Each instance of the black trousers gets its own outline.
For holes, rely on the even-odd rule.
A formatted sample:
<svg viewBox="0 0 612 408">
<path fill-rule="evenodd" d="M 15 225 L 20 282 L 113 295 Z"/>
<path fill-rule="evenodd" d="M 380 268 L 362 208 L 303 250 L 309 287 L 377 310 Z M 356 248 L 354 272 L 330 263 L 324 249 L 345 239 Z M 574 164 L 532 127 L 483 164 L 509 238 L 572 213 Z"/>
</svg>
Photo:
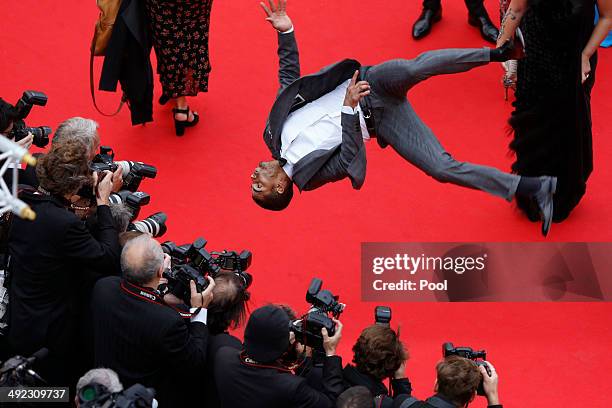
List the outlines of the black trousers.
<svg viewBox="0 0 612 408">
<path fill-rule="evenodd" d="M 467 8 L 472 15 L 479 16 L 486 14 L 486 10 L 483 4 L 484 0 L 464 0 Z M 441 0 L 423 0 L 423 7 L 429 9 L 433 9 L 433 10 L 437 9 L 441 7 Z"/>
</svg>

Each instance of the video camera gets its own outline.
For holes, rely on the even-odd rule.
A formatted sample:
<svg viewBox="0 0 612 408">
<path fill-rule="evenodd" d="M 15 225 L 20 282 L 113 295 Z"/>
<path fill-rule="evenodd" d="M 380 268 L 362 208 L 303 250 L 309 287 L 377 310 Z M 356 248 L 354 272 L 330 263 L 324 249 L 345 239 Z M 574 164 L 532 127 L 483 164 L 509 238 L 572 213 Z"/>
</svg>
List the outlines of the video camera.
<svg viewBox="0 0 612 408">
<path fill-rule="evenodd" d="M 157 408 L 157 401 L 154 399 L 156 391 L 152 388 L 147 388 L 140 384 L 136 384 L 120 392 L 114 393 L 109 392 L 107 388 L 100 384 L 96 383 L 91 383 L 84 386 L 78 393 L 79 405 L 82 408 L 150 408 Z"/>
<path fill-rule="evenodd" d="M 337 320 L 346 306 L 338 301 L 339 297 L 334 295 L 328 290 L 321 290 L 323 283 L 321 279 L 313 278 L 307 291 L 306 296 L 306 301 L 311 304 L 311 309 L 303 316 L 299 319 L 290 322 L 290 331 L 294 333 L 296 341 L 317 351 L 323 351 L 323 339 L 321 331 L 325 327 L 329 336 L 335 335 L 335 324 L 329 315 L 333 315 Z"/>
<path fill-rule="evenodd" d="M 49 136 L 52 132 L 51 128 L 46 126 L 32 127 L 28 127 L 25 122 L 25 119 L 29 114 L 34 105 L 41 106 L 45 106 L 49 98 L 44 93 L 36 91 L 25 91 L 22 96 L 15 105 L 15 117 L 13 121 L 13 127 L 9 135 L 9 137 L 14 139 L 14 141 L 18 141 L 28 136 L 30 132 L 33 136 L 33 144 L 38 147 L 45 147 L 49 142 Z"/>
<path fill-rule="evenodd" d="M 120 168 L 122 169 L 123 185 L 123 189 L 133 192 L 137 191 L 143 178 L 155 178 L 157 174 L 156 167 L 141 162 L 127 161 L 114 161 L 114 152 L 112 148 L 107 146 L 100 146 L 100 153 L 95 156 L 90 167 L 92 171 L 97 172 L 109 171 L 113 172 Z"/>
<path fill-rule="evenodd" d="M 204 291 L 208 285 L 207 274 L 214 278 L 223 270 L 231 271 L 240 278 L 245 289 L 252 284 L 252 276 L 246 271 L 252 263 L 252 252 L 245 250 L 238 254 L 236 251 L 208 252 L 205 248 L 207 241 L 203 238 L 198 238 L 192 244 L 178 245 L 171 241 L 163 242 L 162 247 L 163 251 L 172 257 L 172 265 L 170 269 L 164 272 L 164 276 L 168 281 L 168 291 L 184 301 L 186 305 L 190 305 L 190 281 L 195 281 L 198 293 Z"/>
<path fill-rule="evenodd" d="M 30 368 L 37 360 L 44 359 L 48 354 L 48 349 L 44 348 L 34 353 L 31 357 L 27 358 L 20 356 L 16 356 L 12 357 L 5 362 L 0 369 L 0 387 L 11 387 L 34 386 L 46 384 L 46 381 L 40 377 L 37 373 Z"/>
<path fill-rule="evenodd" d="M 481 366 L 485 367 L 488 375 L 491 376 L 491 370 L 487 363 L 482 360 L 486 360 L 486 350 L 474 350 L 469 347 L 454 347 L 453 343 L 447 342 L 442 345 L 443 358 L 454 355 L 462 357 L 468 359 L 473 360 L 477 366 Z M 477 394 L 481 396 L 485 395 L 483 384 L 483 380 L 481 380 L 477 390 Z"/>
</svg>

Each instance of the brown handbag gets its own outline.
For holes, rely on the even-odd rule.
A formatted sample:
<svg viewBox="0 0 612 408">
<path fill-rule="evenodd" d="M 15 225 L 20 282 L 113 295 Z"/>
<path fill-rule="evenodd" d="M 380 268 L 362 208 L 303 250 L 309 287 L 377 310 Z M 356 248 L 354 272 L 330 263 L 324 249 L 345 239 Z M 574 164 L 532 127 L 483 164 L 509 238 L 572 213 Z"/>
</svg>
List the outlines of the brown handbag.
<svg viewBox="0 0 612 408">
<path fill-rule="evenodd" d="M 111 36 L 113 27 L 121 5 L 121 0 L 97 0 L 97 5 L 100 11 L 99 17 L 96 23 L 91 46 L 91 51 L 94 56 L 103 56 L 105 52 Z"/>
<path fill-rule="evenodd" d="M 97 0 L 97 5 L 100 11 L 99 17 L 95 25 L 94 34 L 92 40 L 90 52 L 90 90 L 94 106 L 99 113 L 105 116 L 114 116 L 118 114 L 122 108 L 125 102 L 125 95 L 122 96 L 119 106 L 114 113 L 110 114 L 105 113 L 100 110 L 96 102 L 94 84 L 94 56 L 104 56 L 112 34 L 113 26 L 117 17 L 121 4 L 122 0 Z"/>
</svg>

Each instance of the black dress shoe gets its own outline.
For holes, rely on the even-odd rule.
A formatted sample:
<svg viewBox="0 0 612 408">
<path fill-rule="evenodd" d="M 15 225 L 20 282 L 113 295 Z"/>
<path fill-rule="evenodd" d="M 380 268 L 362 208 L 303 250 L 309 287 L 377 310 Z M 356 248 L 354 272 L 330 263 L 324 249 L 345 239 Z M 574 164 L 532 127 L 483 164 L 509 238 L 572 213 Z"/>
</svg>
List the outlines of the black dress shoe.
<svg viewBox="0 0 612 408">
<path fill-rule="evenodd" d="M 519 40 L 515 39 L 507 39 L 506 42 L 499 47 L 494 49 L 491 49 L 490 54 L 490 60 L 493 62 L 504 62 L 510 60 L 516 60 L 524 58 L 525 56 L 524 48 Z"/>
<path fill-rule="evenodd" d="M 540 176 L 541 188 L 533 197 L 537 203 L 541 214 L 542 224 L 542 234 L 546 237 L 550 229 L 553 216 L 553 197 L 556 191 L 557 181 L 557 177 L 545 176 Z"/>
<path fill-rule="evenodd" d="M 424 8 L 421 14 L 414 24 L 412 34 L 414 39 L 419 39 L 424 37 L 430 32 L 433 25 L 437 22 L 441 20 L 442 14 L 441 7 L 435 10 Z"/>
<path fill-rule="evenodd" d="M 468 23 L 473 26 L 479 28 L 482 37 L 487 41 L 492 43 L 496 43 L 499 33 L 498 29 L 494 26 L 489 17 L 486 13 L 484 15 L 480 16 L 469 14 L 468 17 Z"/>
</svg>

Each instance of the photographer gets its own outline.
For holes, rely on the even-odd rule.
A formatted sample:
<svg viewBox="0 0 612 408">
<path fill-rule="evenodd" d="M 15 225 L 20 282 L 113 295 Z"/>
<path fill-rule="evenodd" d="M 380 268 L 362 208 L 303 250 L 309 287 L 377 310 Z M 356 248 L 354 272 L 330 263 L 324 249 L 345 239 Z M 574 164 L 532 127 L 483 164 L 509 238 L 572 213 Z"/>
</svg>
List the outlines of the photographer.
<svg viewBox="0 0 612 408">
<path fill-rule="evenodd" d="M 77 381 L 75 403 L 76 407 L 79 408 L 79 397 L 84 388 L 92 384 L 97 384 L 105 388 L 105 390 L 111 393 L 116 393 L 122 391 L 123 387 L 117 375 L 113 370 L 104 368 L 97 368 L 88 371 Z"/>
<path fill-rule="evenodd" d="M 334 319 L 336 326 L 335 334 L 329 338 L 326 328 L 322 330 L 323 342 L 325 353 L 323 372 L 323 390 L 317 390 L 310 387 L 305 378 L 294 375 L 289 367 L 282 363 L 283 357 L 293 349 L 293 334 L 289 330 L 290 321 L 285 311 L 276 306 L 269 305 L 256 310 L 251 314 L 245 330 L 243 351 L 228 347 L 221 348 L 215 357 L 215 380 L 223 408 L 237 408 L 247 406 L 256 408 L 283 407 L 307 407 L 330 408 L 335 406 L 336 400 L 343 390 L 341 367 L 341 358 L 336 355 L 336 348 L 341 338 L 342 324 Z"/>
<path fill-rule="evenodd" d="M 13 106 L 0 98 L 0 134 L 8 139 L 13 140 L 11 133 L 13 129 L 14 122 L 17 118 L 17 112 Z M 32 133 L 15 143 L 27 150 L 29 150 L 32 145 L 34 139 Z M 5 181 L 10 188 L 12 182 L 12 178 L 5 174 Z M 15 164 L 11 166 L 17 166 L 18 169 L 22 169 L 20 164 Z M 24 174 L 23 170 L 21 170 L 20 175 L 22 179 Z M 32 169 L 29 166 L 28 169 Z"/>
<path fill-rule="evenodd" d="M 113 181 L 111 172 L 93 176 L 93 183 L 96 187 L 98 226 L 95 237 L 68 208 L 72 197 L 86 184 L 92 184 L 88 158 L 82 153 L 88 148 L 79 141 L 73 140 L 54 147 L 39 159 L 35 169 L 41 186 L 24 190 L 20 197 L 36 212 L 36 220 L 28 221 L 13 217 L 9 233 L 9 323 L 7 339 L 14 352 L 27 356 L 42 347 L 50 349 L 50 356 L 42 362 L 39 372 L 51 385 L 73 385 L 79 373 L 78 356 L 74 356 L 78 309 L 77 298 L 78 287 L 75 283 L 85 268 L 103 273 L 110 273 L 118 269 L 119 253 L 118 238 L 108 206 L 108 200 Z"/>
<path fill-rule="evenodd" d="M 236 274 L 232 272 L 223 272 L 215 277 L 215 288 L 213 292 L 214 297 L 208 311 L 208 323 L 210 334 L 207 353 L 206 377 L 204 386 L 207 397 L 207 407 L 221 407 L 221 402 L 214 382 L 214 363 L 217 352 L 224 347 L 230 347 L 238 350 L 242 350 L 242 342 L 237 338 L 229 333 L 229 329 L 236 329 L 242 325 L 246 317 L 247 305 L 250 298 L 250 293 Z"/>
<path fill-rule="evenodd" d="M 184 386 L 192 378 L 200 377 L 204 368 L 208 338 L 207 309 L 213 298 L 214 282 L 211 277 L 205 292 L 197 293 L 195 285 L 191 280 L 191 311 L 190 322 L 185 319 L 185 314 L 165 303 L 157 290 L 163 272 L 169 267 L 170 258 L 164 254 L 159 243 L 146 234 L 130 239 L 125 245 L 121 255 L 121 266 L 125 278 L 109 277 L 99 280 L 95 286 L 92 301 L 96 366 L 110 367 L 116 371 L 126 387 L 136 383 L 155 388 L 160 406 L 174 407 L 191 406 L 187 402 L 198 389 Z"/>
<path fill-rule="evenodd" d="M 375 324 L 363 330 L 353 348 L 354 355 L 353 360 L 354 365 L 348 364 L 344 369 L 343 374 L 346 387 L 361 385 L 367 387 L 377 401 L 376 407 L 389 408 L 393 406 L 393 400 L 400 395 L 410 396 L 412 391 L 410 382 L 405 375 L 405 364 L 408 356 L 404 347 L 395 331 L 388 326 Z M 384 382 L 387 378 L 391 379 L 392 396 L 389 392 Z"/>
<path fill-rule="evenodd" d="M 394 403 L 394 408 L 465 408 L 476 396 L 478 387 L 481 382 L 488 402 L 488 408 L 502 408 L 498 395 L 498 376 L 492 363 L 486 362 L 491 372 L 490 376 L 482 365 L 478 366 L 474 361 L 460 356 L 450 355 L 436 365 L 437 377 L 435 388 L 436 394 L 425 401 L 419 401 L 414 398 L 405 396 L 397 399 Z"/>
</svg>

